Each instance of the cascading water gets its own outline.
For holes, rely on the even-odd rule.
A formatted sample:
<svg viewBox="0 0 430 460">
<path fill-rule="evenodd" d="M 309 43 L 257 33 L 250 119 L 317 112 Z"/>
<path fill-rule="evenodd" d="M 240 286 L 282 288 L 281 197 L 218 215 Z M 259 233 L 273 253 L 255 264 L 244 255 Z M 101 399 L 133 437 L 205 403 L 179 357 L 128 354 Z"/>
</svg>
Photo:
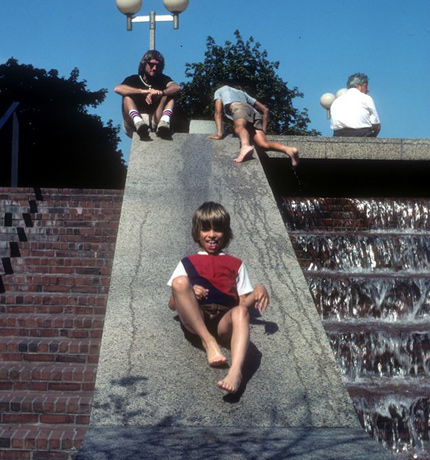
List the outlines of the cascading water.
<svg viewBox="0 0 430 460">
<path fill-rule="evenodd" d="M 293 198 L 284 200 L 282 206 L 284 220 L 333 350 L 362 426 L 373 436 L 400 458 L 430 459 L 430 202 L 426 200 L 321 198 Z"/>
</svg>

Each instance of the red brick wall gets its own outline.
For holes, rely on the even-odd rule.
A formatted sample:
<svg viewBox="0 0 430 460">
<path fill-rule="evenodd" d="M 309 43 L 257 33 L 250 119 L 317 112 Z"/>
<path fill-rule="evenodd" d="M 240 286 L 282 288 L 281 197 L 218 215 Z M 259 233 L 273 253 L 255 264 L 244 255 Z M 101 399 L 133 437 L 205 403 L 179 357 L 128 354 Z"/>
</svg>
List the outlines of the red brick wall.
<svg viewBox="0 0 430 460">
<path fill-rule="evenodd" d="M 18 189 L 0 188 L 0 455 L 0 459 L 72 459 L 82 442 L 89 421 L 105 312 L 122 199 L 122 191 L 108 190 L 44 189 L 22 188 Z"/>
</svg>

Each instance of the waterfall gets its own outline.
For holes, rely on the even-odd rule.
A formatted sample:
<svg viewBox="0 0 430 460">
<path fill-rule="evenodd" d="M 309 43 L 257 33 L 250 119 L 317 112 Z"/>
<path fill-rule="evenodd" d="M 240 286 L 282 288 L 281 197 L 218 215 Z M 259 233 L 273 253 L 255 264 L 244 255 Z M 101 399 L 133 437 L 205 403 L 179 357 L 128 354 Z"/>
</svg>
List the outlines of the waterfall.
<svg viewBox="0 0 430 460">
<path fill-rule="evenodd" d="M 393 199 L 301 198 L 287 198 L 282 202 L 282 212 L 289 234 L 329 340 L 343 378 L 363 428 L 400 458 L 430 459 L 430 221 L 428 200 Z"/>
</svg>

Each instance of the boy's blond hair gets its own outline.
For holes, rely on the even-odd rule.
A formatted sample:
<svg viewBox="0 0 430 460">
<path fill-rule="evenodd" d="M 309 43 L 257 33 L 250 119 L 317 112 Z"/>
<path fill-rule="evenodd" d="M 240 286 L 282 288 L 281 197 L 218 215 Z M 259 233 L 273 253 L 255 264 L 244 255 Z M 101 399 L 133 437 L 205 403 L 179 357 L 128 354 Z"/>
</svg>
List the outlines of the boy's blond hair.
<svg viewBox="0 0 430 460">
<path fill-rule="evenodd" d="M 196 243 L 200 243 L 200 231 L 206 231 L 211 229 L 223 232 L 223 240 L 222 249 L 226 248 L 233 238 L 233 233 L 230 224 L 230 216 L 226 209 L 221 204 L 213 202 L 205 202 L 196 210 L 193 216 L 191 233 L 193 238 Z"/>
</svg>

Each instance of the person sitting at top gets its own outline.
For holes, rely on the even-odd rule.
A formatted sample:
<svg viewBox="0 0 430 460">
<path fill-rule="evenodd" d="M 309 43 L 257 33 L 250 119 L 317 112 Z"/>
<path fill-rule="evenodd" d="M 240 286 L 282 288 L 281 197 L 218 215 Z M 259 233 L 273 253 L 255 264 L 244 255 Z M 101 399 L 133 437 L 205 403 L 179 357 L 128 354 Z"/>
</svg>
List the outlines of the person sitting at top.
<svg viewBox="0 0 430 460">
<path fill-rule="evenodd" d="M 269 296 L 265 287 L 261 283 L 252 288 L 245 265 L 240 259 L 224 253 L 224 249 L 228 246 L 233 237 L 230 225 L 230 215 L 222 205 L 212 202 L 205 202 L 195 211 L 192 221 L 192 234 L 194 241 L 198 243 L 201 250 L 196 254 L 182 259 L 174 271 L 167 284 L 173 289 L 168 304 L 169 308 L 177 312 L 183 328 L 190 334 L 200 338 L 207 357 L 208 365 L 212 367 L 225 366 L 227 360 L 220 348 L 219 342 L 231 347 L 231 365 L 226 377 L 217 383 L 220 389 L 229 393 L 238 392 L 242 379 L 242 370 L 249 343 L 250 333 L 250 309 L 255 308 L 261 313 L 265 311 L 269 303 Z"/>
<path fill-rule="evenodd" d="M 335 137 L 341 136 L 358 137 L 375 137 L 380 133 L 381 126 L 378 114 L 373 99 L 367 93 L 369 92 L 367 75 L 360 73 L 355 73 L 348 78 L 347 85 L 347 91 L 343 94 L 335 99 L 330 108 L 331 124 Z"/>
<path fill-rule="evenodd" d="M 115 87 L 114 91 L 123 97 L 122 104 L 123 123 L 126 134 L 131 138 L 135 130 L 141 139 L 149 138 L 149 130 L 156 130 L 157 135 L 164 138 L 170 137 L 170 120 L 174 107 L 174 99 L 182 88 L 163 72 L 165 62 L 162 54 L 155 50 L 149 50 L 143 57 L 138 68 L 138 74 L 126 77 L 123 82 Z"/>
<path fill-rule="evenodd" d="M 266 136 L 269 113 L 269 109 L 257 100 L 253 98 L 243 91 L 227 85 L 224 85 L 215 91 L 214 95 L 215 111 L 214 116 L 217 130 L 217 134 L 209 136 L 210 139 L 219 140 L 223 138 L 222 131 L 222 115 L 223 111 L 228 118 L 234 121 L 234 130 L 240 141 L 241 145 L 239 156 L 233 161 L 240 163 L 249 159 L 252 157 L 253 147 L 250 143 L 251 137 L 255 145 L 265 150 L 273 150 L 282 152 L 288 155 L 291 159 L 294 168 L 298 165 L 299 159 L 297 148 L 284 145 L 277 142 L 269 141 Z"/>
</svg>

